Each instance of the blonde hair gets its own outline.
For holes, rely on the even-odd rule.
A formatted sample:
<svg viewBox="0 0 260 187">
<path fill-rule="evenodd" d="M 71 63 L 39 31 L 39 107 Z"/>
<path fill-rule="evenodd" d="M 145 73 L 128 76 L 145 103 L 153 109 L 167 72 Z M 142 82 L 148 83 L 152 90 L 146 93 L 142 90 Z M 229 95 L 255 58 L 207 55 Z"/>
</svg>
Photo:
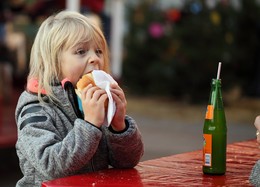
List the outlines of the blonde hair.
<svg viewBox="0 0 260 187">
<path fill-rule="evenodd" d="M 102 31 L 99 26 L 95 25 L 93 21 L 87 17 L 79 13 L 71 11 L 62 11 L 57 14 L 51 16 L 44 21 L 41 25 L 35 38 L 34 43 L 32 47 L 30 61 L 30 71 L 27 79 L 38 79 L 38 96 L 40 101 L 44 101 L 42 99 L 41 90 L 45 90 L 47 97 L 52 101 L 57 99 L 52 91 L 51 86 L 60 81 L 62 73 L 61 70 L 62 63 L 61 60 L 61 51 L 73 47 L 79 43 L 86 42 L 95 42 L 97 46 L 101 49 L 104 57 L 104 71 L 109 72 L 109 55 L 107 43 Z"/>
</svg>

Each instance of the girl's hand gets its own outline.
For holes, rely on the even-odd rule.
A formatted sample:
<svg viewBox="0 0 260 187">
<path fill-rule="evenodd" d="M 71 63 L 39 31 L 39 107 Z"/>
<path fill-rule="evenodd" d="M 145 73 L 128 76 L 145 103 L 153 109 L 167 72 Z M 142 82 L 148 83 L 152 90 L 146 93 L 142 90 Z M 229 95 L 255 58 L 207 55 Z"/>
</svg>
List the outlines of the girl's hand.
<svg viewBox="0 0 260 187">
<path fill-rule="evenodd" d="M 257 130 L 257 141 L 260 147 L 260 133 L 259 135 L 260 129 L 260 115 L 256 117 L 254 124 Z"/>
<path fill-rule="evenodd" d="M 96 86 L 92 86 L 92 83 L 85 88 L 83 89 L 81 94 L 82 106 L 84 113 L 84 120 L 88 121 L 89 122 L 98 127 L 99 127 L 103 124 L 105 117 L 105 102 L 107 98 L 107 95 L 105 91 L 101 89 Z"/>
<path fill-rule="evenodd" d="M 116 84 L 111 84 L 110 89 L 110 90 L 112 94 L 113 100 L 115 101 L 116 107 L 116 111 L 111 123 L 113 130 L 117 131 L 121 131 L 125 129 L 126 128 L 125 121 L 126 109 L 127 103 L 124 92 L 123 91 L 119 86 L 119 85 L 115 83 Z"/>
</svg>

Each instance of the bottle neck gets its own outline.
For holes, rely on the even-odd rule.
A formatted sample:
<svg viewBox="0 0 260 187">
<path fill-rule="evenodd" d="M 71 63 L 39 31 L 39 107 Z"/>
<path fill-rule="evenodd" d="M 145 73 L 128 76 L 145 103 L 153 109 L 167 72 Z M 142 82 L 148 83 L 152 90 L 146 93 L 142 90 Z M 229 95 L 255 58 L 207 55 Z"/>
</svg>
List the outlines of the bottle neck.
<svg viewBox="0 0 260 187">
<path fill-rule="evenodd" d="M 223 107 L 223 103 L 221 89 L 221 80 L 219 79 L 212 79 L 211 88 L 211 94 L 209 100 L 209 104 L 214 106 L 215 109 L 222 109 Z"/>
</svg>

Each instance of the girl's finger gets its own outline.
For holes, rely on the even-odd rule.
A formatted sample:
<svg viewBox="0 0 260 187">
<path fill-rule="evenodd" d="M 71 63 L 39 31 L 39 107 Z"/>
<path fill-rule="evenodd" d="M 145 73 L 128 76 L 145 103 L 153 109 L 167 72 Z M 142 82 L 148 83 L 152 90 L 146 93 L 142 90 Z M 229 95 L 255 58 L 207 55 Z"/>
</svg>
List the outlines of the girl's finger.
<svg viewBox="0 0 260 187">
<path fill-rule="evenodd" d="M 93 92 L 92 97 L 92 99 L 97 100 L 95 101 L 99 100 L 102 95 L 106 95 L 106 91 L 101 89 L 97 89 Z"/>
</svg>

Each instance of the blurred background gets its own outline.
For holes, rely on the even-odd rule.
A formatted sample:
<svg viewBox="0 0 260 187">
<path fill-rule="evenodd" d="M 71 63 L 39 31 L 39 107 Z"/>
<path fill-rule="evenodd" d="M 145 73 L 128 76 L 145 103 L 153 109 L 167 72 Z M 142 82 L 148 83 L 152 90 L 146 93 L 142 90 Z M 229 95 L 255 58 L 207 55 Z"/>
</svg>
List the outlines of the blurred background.
<svg viewBox="0 0 260 187">
<path fill-rule="evenodd" d="M 222 62 L 221 78 L 222 82 L 222 89 L 228 128 L 228 143 L 255 138 L 254 119 L 260 112 L 260 0 L 133 0 L 129 1 L 123 0 L 1 0 L 0 4 L 0 162 L 0 184 L 5 187 L 14 186 L 16 182 L 21 176 L 19 165 L 15 150 L 15 144 L 17 136 L 14 114 L 17 100 L 26 83 L 31 47 L 38 29 L 42 21 L 51 14 L 64 9 L 74 10 L 90 16 L 98 22 L 103 30 L 111 51 L 111 73 L 125 91 L 128 99 L 128 113 L 136 120 L 143 135 L 145 146 L 145 154 L 142 160 L 146 160 L 200 149 L 202 148 L 202 131 L 210 87 L 211 79 L 216 78 L 218 62 Z"/>
</svg>

